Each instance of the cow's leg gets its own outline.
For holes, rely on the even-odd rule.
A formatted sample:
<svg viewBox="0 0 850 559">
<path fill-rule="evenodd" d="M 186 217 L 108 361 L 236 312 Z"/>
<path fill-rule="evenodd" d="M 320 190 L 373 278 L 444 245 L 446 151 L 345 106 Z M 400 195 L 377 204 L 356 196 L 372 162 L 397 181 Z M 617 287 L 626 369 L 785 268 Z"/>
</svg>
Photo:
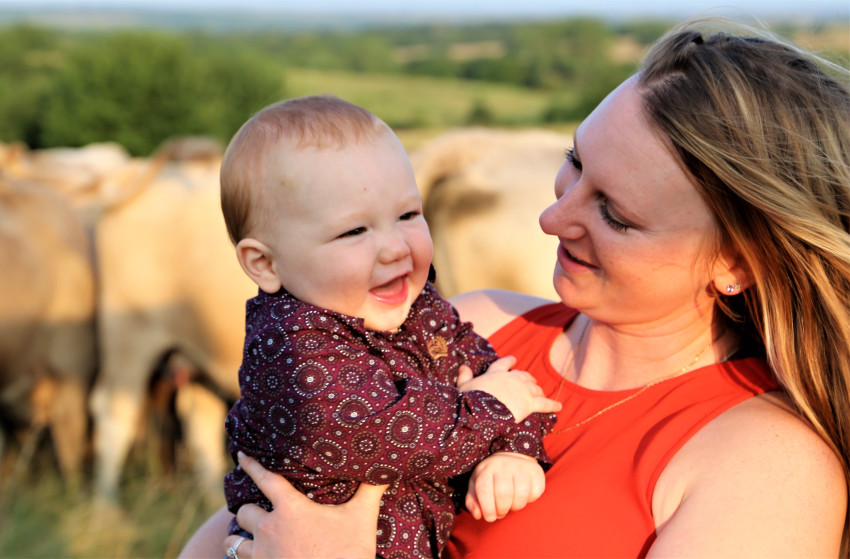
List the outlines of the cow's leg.
<svg viewBox="0 0 850 559">
<path fill-rule="evenodd" d="M 46 407 L 46 422 L 50 430 L 52 442 L 63 478 L 70 484 L 76 484 L 80 475 L 87 442 L 88 420 L 87 396 L 96 367 L 96 339 L 93 301 L 83 301 L 80 295 L 81 315 L 79 320 L 51 328 L 47 356 L 50 375 L 53 380 L 54 395 Z"/>
<path fill-rule="evenodd" d="M 92 394 L 90 403 L 94 421 L 94 443 L 96 479 L 95 484 L 96 496 L 110 500 L 117 500 L 117 493 L 120 477 L 128 452 L 136 434 L 136 429 L 143 405 L 145 384 L 133 387 L 125 385 L 117 387 L 96 386 Z"/>
<path fill-rule="evenodd" d="M 121 473 L 131 446 L 135 439 L 146 397 L 151 376 L 158 360 L 165 350 L 167 341 L 156 333 L 147 332 L 141 321 L 106 313 L 101 315 L 99 330 L 101 334 L 101 368 L 90 398 L 90 407 L 94 422 L 95 484 L 95 496 L 106 499 L 116 501 Z"/>
<path fill-rule="evenodd" d="M 188 450 L 202 490 L 210 503 L 220 506 L 223 502 L 222 478 L 226 465 L 224 423 L 227 407 L 220 397 L 199 383 L 190 382 L 182 385 L 177 389 L 176 406 L 179 417 L 183 425 Z"/>
<path fill-rule="evenodd" d="M 73 379 L 65 379 L 57 383 L 54 399 L 51 406 L 49 421 L 52 442 L 55 450 L 61 473 L 66 482 L 73 487 L 79 480 L 86 442 L 87 428 L 87 422 L 86 389 Z"/>
</svg>

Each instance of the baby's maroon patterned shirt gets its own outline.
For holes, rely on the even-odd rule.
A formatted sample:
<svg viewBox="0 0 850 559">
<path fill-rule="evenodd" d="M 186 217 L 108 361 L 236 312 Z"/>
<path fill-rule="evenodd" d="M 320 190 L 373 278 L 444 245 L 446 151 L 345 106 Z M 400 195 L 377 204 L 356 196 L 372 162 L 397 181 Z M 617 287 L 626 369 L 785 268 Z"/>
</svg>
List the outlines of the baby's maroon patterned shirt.
<svg viewBox="0 0 850 559">
<path fill-rule="evenodd" d="M 482 391 L 460 392 L 455 386 L 460 365 L 468 364 L 477 376 L 498 357 L 488 342 L 473 332 L 470 323 L 461 322 L 454 308 L 428 284 L 413 304 L 408 318 L 397 332 L 367 330 L 361 319 L 343 315 L 300 301 L 284 291 L 271 295 L 261 292 L 247 303 L 246 337 L 239 377 L 242 394 L 225 421 L 233 457 L 240 449 L 272 471 L 282 473 L 301 491 L 317 502 L 336 504 L 349 500 L 360 482 L 391 485 L 383 497 L 378 526 L 378 554 L 386 559 L 398 557 L 435 558 L 448 539 L 455 512 L 449 478 L 469 471 L 481 460 L 496 451 L 519 452 L 536 458 L 545 466 L 550 465 L 540 440 L 553 425 L 553 416 L 536 414 L 517 424 L 501 401 Z M 238 465 L 224 479 L 229 510 L 235 513 L 241 504 L 256 503 L 270 511 L 272 506 Z M 230 533 L 239 529 L 234 520 Z"/>
</svg>

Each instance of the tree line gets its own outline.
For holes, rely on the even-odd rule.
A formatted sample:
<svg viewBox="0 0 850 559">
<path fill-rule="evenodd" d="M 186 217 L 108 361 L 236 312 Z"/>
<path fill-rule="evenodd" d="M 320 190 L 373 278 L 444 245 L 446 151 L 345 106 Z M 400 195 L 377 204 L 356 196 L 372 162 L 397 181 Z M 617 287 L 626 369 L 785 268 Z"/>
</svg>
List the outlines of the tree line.
<svg viewBox="0 0 850 559">
<path fill-rule="evenodd" d="M 596 19 L 578 18 L 552 21 L 466 25 L 427 25 L 345 31 L 243 31 L 223 32 L 143 30 L 72 31 L 23 26 L 0 28 L 0 142 L 22 142 L 34 149 L 61 146 L 80 146 L 97 141 L 117 141 L 135 155 L 146 155 L 167 138 L 178 135 L 206 135 L 226 141 L 251 114 L 272 101 L 286 97 L 286 69 L 291 67 L 403 76 L 424 76 L 504 84 L 532 90 L 568 91 L 572 94 L 552 103 L 531 125 L 547 122 L 574 121 L 583 117 L 612 87 L 633 71 L 636 60 L 615 52 L 625 38 L 640 51 L 670 26 L 668 21 L 646 21 L 615 25 Z M 487 123 L 487 106 L 476 106 L 469 121 Z"/>
</svg>

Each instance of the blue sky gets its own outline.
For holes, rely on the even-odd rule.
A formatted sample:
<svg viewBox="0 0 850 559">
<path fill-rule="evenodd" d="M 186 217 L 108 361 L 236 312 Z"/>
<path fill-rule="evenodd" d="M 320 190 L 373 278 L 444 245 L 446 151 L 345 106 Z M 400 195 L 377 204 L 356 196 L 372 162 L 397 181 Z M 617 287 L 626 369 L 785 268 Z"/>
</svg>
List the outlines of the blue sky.
<svg viewBox="0 0 850 559">
<path fill-rule="evenodd" d="M 548 16 L 590 14 L 608 17 L 645 15 L 679 17 L 704 14 L 767 18 L 777 16 L 801 18 L 831 18 L 850 19 L 850 0 L 740 0 L 736 1 L 712 0 L 577 0 L 522 0 L 507 2 L 495 0 L 252 0 L 0 0 L 0 6 L 45 7 L 53 6 L 72 7 L 108 6 L 113 7 L 139 7 L 202 10 L 217 9 L 290 11 L 304 13 L 341 12 L 373 13 L 385 16 L 514 16 Z"/>
</svg>

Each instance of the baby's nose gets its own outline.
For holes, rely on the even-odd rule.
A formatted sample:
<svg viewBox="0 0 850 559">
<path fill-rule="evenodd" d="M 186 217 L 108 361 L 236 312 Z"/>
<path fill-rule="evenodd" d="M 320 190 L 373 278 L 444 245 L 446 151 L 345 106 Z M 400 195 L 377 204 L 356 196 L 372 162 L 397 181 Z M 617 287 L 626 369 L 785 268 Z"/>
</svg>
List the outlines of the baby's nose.
<svg viewBox="0 0 850 559">
<path fill-rule="evenodd" d="M 380 253 L 380 258 L 382 262 L 390 263 L 406 257 L 410 254 L 410 249 L 404 236 L 399 233 L 391 233 L 384 236 L 384 238 Z"/>
</svg>

